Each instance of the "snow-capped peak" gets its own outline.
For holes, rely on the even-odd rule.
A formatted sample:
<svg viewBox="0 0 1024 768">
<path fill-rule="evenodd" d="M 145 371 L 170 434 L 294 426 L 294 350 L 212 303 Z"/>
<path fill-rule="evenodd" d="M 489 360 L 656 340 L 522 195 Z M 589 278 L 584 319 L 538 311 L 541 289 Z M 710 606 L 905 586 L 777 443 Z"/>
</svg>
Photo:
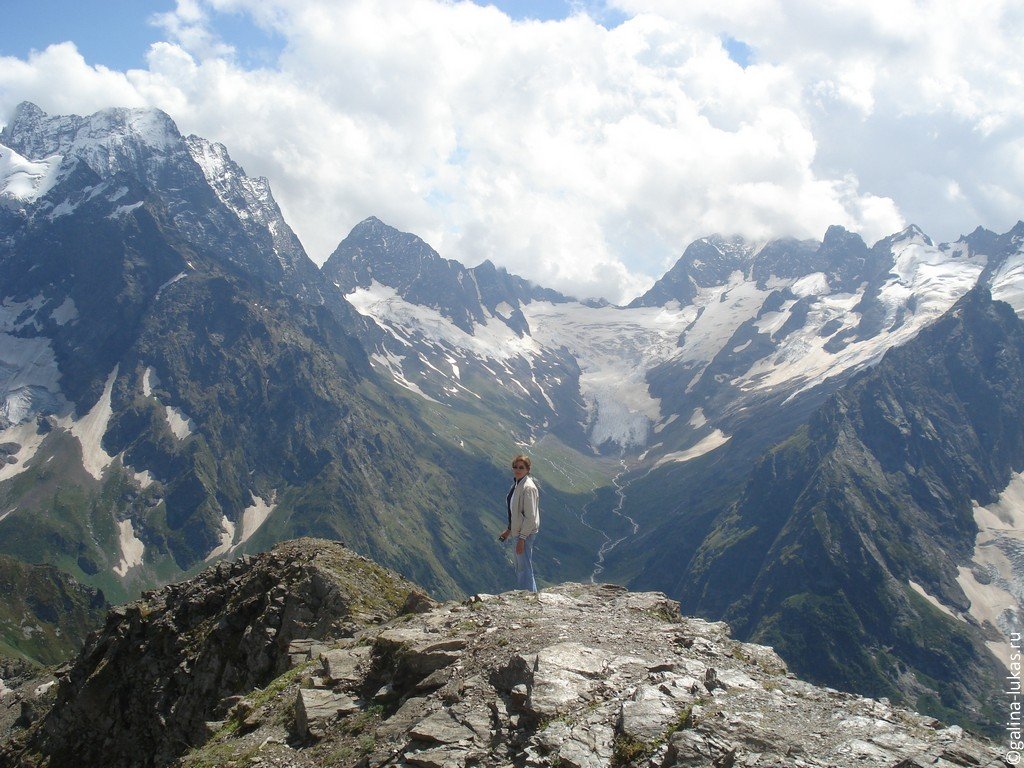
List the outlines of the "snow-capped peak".
<svg viewBox="0 0 1024 768">
<path fill-rule="evenodd" d="M 84 162 L 99 175 L 105 176 L 137 161 L 141 152 L 166 154 L 181 146 L 181 136 L 173 121 L 166 113 L 156 109 L 135 109 L 115 108 L 103 110 L 87 117 L 72 115 L 50 117 L 36 106 L 27 102 L 19 105 L 11 122 L 0 134 L 0 141 L 26 158 L 33 159 L 62 156 L 65 164 L 74 161 Z"/>
</svg>

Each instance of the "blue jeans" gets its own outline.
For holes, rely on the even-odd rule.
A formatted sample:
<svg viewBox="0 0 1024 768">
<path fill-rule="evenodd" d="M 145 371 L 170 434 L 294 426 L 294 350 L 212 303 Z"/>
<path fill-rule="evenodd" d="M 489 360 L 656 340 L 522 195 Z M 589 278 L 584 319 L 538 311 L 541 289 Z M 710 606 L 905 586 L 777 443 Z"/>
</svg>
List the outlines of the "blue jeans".
<svg viewBox="0 0 1024 768">
<path fill-rule="evenodd" d="M 524 541 L 524 545 L 523 554 L 516 554 L 515 558 L 517 581 L 517 589 L 536 592 L 537 590 L 533 569 L 532 554 L 534 541 L 536 533 L 528 536 Z M 518 539 L 514 545 L 514 547 L 518 547 Z"/>
</svg>

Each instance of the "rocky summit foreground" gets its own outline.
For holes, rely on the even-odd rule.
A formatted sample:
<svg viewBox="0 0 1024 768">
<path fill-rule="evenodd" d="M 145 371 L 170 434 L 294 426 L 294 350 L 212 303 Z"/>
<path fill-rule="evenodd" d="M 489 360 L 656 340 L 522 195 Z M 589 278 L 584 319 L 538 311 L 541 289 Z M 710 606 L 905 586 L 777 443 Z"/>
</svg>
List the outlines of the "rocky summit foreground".
<svg viewBox="0 0 1024 768">
<path fill-rule="evenodd" d="M 218 566 L 226 578 L 211 579 L 218 569 L 113 613 L 60 684 L 57 704 L 35 732 L 17 737 L 0 756 L 2 765 L 77 765 L 72 754 L 50 751 L 48 745 L 77 726 L 92 755 L 109 755 L 105 765 L 254 766 L 413 766 L 436 768 L 471 766 L 887 766 L 1003 766 L 1000 747 L 932 719 L 878 701 L 814 686 L 795 678 L 771 648 L 732 641 L 724 624 L 680 617 L 677 604 L 658 593 L 633 593 L 612 585 L 565 584 L 536 594 L 514 592 L 434 605 L 396 577 L 390 586 L 374 566 L 334 544 L 302 539 L 244 563 Z M 131 676 L 100 712 L 75 699 L 89 689 L 74 680 L 93 679 L 115 661 L 124 674 L 166 667 L 170 641 L 141 650 L 139 643 L 167 624 L 171 596 L 179 617 L 185 605 L 212 605 L 226 591 L 223 613 L 210 612 L 173 659 L 199 659 L 204 641 L 259 637 L 261 668 L 290 667 L 263 686 L 212 701 L 197 701 L 198 690 L 219 696 L 240 686 L 214 686 L 208 664 L 205 685 L 186 687 L 187 671 L 175 678 L 189 696 L 176 703 L 164 687 L 153 722 L 173 723 L 178 711 L 224 713 L 186 732 L 195 740 L 172 757 L 173 743 L 158 752 L 137 741 L 129 751 L 116 740 L 130 738 L 130 731 L 117 731 L 123 705 L 139 695 Z M 262 611 L 259 585 L 276 573 L 293 574 L 265 592 L 265 603 L 280 610 Z M 371 610 L 352 610 L 360 590 L 370 586 L 376 595 Z M 237 603 L 251 606 L 252 628 L 239 625 Z M 222 644 L 216 656 L 230 661 L 232 648 Z M 293 634 L 300 626 L 312 630 L 306 638 Z M 118 661 L 103 645 L 120 647 Z M 318 600 L 303 614 L 302 599 Z M 348 568 L 356 578 L 337 578 Z M 93 724 L 87 733 L 76 718 Z"/>
</svg>

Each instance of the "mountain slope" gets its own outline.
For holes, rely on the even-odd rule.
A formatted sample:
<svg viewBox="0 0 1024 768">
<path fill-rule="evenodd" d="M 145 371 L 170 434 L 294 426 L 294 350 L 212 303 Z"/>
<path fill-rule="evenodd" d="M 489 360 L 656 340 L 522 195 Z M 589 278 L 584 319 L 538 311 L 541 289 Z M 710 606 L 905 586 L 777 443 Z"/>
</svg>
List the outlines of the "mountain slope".
<svg viewBox="0 0 1024 768">
<path fill-rule="evenodd" d="M 977 595 L 975 575 L 976 507 L 992 504 L 1024 463 L 1024 326 L 1008 305 L 992 302 L 986 289 L 978 287 L 965 296 L 942 319 L 843 389 L 804 427 L 757 463 L 738 502 L 714 523 L 687 565 L 677 575 L 679 592 L 687 609 L 728 620 L 740 636 L 771 643 L 801 672 L 828 684 L 906 698 L 921 707 L 978 722 L 995 723 L 1000 715 L 991 709 L 1009 658 L 1005 635 L 985 620 L 985 604 L 973 604 L 965 590 Z"/>
<path fill-rule="evenodd" d="M 38 664 L 48 665 L 63 662 L 79 651 L 88 634 L 100 626 L 108 606 L 102 592 L 83 586 L 51 566 L 27 564 L 8 556 L 0 555 L 0 652 L 26 658 Z"/>
<path fill-rule="evenodd" d="M 26 559 L 42 556 L 118 600 L 196 569 L 211 559 L 265 548 L 282 539 L 310 533 L 341 540 L 409 574 L 443 596 L 500 585 L 508 577 L 505 556 L 494 540 L 511 442 L 502 454 L 467 455 L 454 440 L 440 439 L 398 388 L 377 376 L 360 341 L 367 323 L 308 260 L 262 181 L 247 178 L 218 145 L 180 134 L 167 116 L 153 111 L 110 110 L 88 117 L 52 117 L 24 104 L 0 137 L 5 150 L 48 167 L 47 184 L 24 189 L 10 173 L 1 188 L 4 214 L 0 245 L 0 364 L 6 372 L 6 423 L 0 440 L 13 446 L 0 470 L 0 550 Z M 567 562 L 585 554 L 588 546 L 556 523 L 550 530 Z M 541 573 L 552 570 L 554 551 L 539 553 Z M 547 495 L 554 511 L 569 501 L 553 488 Z"/>
</svg>

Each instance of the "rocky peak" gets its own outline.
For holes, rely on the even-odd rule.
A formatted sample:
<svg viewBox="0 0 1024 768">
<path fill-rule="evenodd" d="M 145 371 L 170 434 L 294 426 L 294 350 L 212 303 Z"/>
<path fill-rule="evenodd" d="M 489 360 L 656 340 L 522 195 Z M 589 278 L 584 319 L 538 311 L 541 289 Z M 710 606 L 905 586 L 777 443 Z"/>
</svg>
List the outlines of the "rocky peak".
<svg viewBox="0 0 1024 768">
<path fill-rule="evenodd" d="M 102 176 L 111 174 L 123 169 L 136 167 L 142 156 L 154 153 L 182 152 L 181 136 L 172 119 L 165 113 L 156 109 L 136 109 L 116 108 L 106 109 L 86 117 L 74 115 L 50 116 L 33 104 L 23 103 L 16 110 L 11 122 L 0 135 L 0 141 L 30 159 L 38 159 L 57 154 L 84 161 L 93 171 Z"/>
<path fill-rule="evenodd" d="M 414 287 L 415 281 L 426 273 L 438 279 L 440 272 L 449 278 L 458 272 L 458 263 L 443 258 L 418 236 L 398 230 L 371 216 L 355 226 L 339 245 L 322 267 L 322 271 L 346 293 L 358 288 L 368 288 L 374 280 L 393 288 L 403 295 Z"/>
<path fill-rule="evenodd" d="M 701 287 L 726 283 L 733 272 L 737 270 L 746 271 L 746 260 L 747 252 L 742 246 L 742 238 L 725 239 L 717 234 L 694 241 L 688 246 L 674 266 L 643 295 L 630 303 L 629 307 L 660 306 L 674 300 L 684 307 L 691 303 Z"/>
<path fill-rule="evenodd" d="M 207 182 L 222 203 L 237 215 L 242 225 L 253 239 L 269 239 L 271 248 L 285 273 L 313 272 L 300 242 L 284 219 L 271 191 L 268 180 L 264 177 L 250 177 L 229 155 L 225 146 L 191 134 L 184 140 L 190 155 L 203 172 Z M 309 285 L 314 279 L 306 273 L 303 284 L 310 293 Z"/>
<path fill-rule="evenodd" d="M 0 765 L 9 765 L 12 752 L 25 745 L 47 755 L 51 765 L 165 766 L 190 746 L 201 744 L 210 736 L 205 723 L 223 715 L 234 697 L 266 685 L 290 668 L 289 651 L 294 641 L 323 642 L 352 636 L 359 628 L 394 617 L 418 589 L 411 583 L 332 541 L 301 539 L 281 544 L 269 552 L 215 565 L 191 580 L 145 594 L 141 600 L 110 610 L 104 628 L 92 635 L 75 662 L 59 673 L 55 706 L 44 719 L 0 753 Z"/>
<path fill-rule="evenodd" d="M 444 258 L 419 237 L 396 229 L 371 216 L 355 226 L 322 267 L 323 274 L 346 295 L 360 288 L 366 289 L 377 283 L 411 303 L 435 309 L 465 332 L 473 333 L 475 326 L 496 317 L 521 335 L 528 330 L 519 310 L 520 303 L 534 298 L 552 301 L 566 301 L 565 297 L 555 291 L 540 289 L 487 261 L 474 268 L 468 268 L 457 261 Z"/>
<path fill-rule="evenodd" d="M 566 584 L 537 593 L 515 592 L 435 605 L 422 596 L 406 597 L 406 585 L 335 545 L 308 540 L 282 545 L 263 559 L 218 565 L 190 583 L 169 588 L 114 613 L 60 684 L 56 705 L 46 718 L 0 752 L 0 765 L 110 765 L 424 766 L 672 766 L 991 765 L 999 758 L 998 746 L 888 703 L 811 685 L 794 677 L 771 648 L 732 641 L 725 625 L 680 616 L 677 604 L 659 593 L 633 593 L 614 585 Z M 238 675 L 255 664 L 265 670 L 262 674 Z M 377 609 L 354 610 L 367 602 Z"/>
</svg>

